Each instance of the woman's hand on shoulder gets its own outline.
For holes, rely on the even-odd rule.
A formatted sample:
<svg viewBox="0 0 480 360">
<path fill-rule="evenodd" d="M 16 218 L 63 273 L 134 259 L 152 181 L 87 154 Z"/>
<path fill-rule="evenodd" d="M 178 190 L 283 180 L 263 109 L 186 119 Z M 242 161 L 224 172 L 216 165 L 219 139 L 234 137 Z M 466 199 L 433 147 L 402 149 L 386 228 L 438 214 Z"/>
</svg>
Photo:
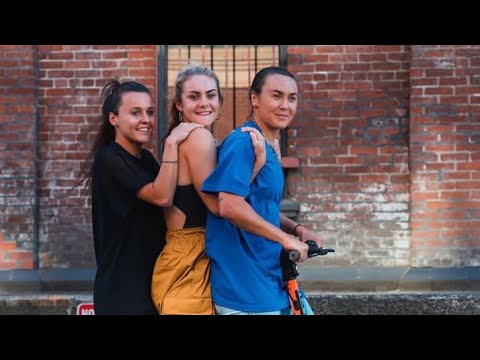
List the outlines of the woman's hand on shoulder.
<svg viewBox="0 0 480 360">
<path fill-rule="evenodd" d="M 168 136 L 167 141 L 170 141 L 176 143 L 177 145 L 184 141 L 194 129 L 201 127 L 203 127 L 202 125 L 195 123 L 188 123 L 182 122 L 172 130 L 171 134 Z"/>
<path fill-rule="evenodd" d="M 256 158 L 255 167 L 259 169 L 265 164 L 266 160 L 266 142 L 264 136 L 256 129 L 252 127 L 242 127 L 241 130 L 243 132 L 249 132 L 254 150 Z"/>
<path fill-rule="evenodd" d="M 254 150 L 255 156 L 255 162 L 253 171 L 252 176 L 250 180 L 250 184 L 254 180 L 260 170 L 266 162 L 266 141 L 263 135 L 256 129 L 252 127 L 241 127 L 242 132 L 249 132 Z"/>
</svg>

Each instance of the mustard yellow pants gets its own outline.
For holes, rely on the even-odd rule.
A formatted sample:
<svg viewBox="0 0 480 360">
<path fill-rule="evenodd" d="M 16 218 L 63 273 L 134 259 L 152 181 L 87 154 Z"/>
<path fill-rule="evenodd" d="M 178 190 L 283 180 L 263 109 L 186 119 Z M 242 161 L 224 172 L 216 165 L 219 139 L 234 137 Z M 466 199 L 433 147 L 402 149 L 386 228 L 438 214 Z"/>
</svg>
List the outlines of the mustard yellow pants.
<svg viewBox="0 0 480 360">
<path fill-rule="evenodd" d="M 210 262 L 205 253 L 205 228 L 200 227 L 167 231 L 166 238 L 166 245 L 157 259 L 153 272 L 151 293 L 154 304 L 159 314 L 197 315 L 214 315 L 215 311 L 211 296 L 211 290 L 209 281 L 210 269 Z"/>
</svg>

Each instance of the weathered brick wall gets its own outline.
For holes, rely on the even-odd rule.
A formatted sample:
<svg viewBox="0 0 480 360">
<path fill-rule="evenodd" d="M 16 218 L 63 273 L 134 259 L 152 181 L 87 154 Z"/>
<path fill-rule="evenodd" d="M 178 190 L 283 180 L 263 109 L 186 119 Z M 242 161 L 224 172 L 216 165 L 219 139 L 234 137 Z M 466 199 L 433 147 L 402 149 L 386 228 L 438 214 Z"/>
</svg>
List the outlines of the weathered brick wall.
<svg viewBox="0 0 480 360">
<path fill-rule="evenodd" d="M 301 202 L 300 221 L 321 232 L 326 240 L 326 245 L 336 248 L 337 252 L 332 256 L 322 258 L 322 264 L 394 266 L 409 264 L 409 190 L 408 143 L 409 47 L 402 45 L 389 46 L 381 45 L 352 46 L 346 45 L 331 46 L 320 45 L 316 46 L 288 46 L 288 67 L 300 80 L 300 110 L 289 131 L 289 155 L 299 157 L 301 167 L 296 171 L 290 171 L 288 177 L 288 196 Z"/>
<path fill-rule="evenodd" d="M 300 80 L 300 101 L 298 114 L 288 132 L 288 153 L 300 160 L 300 168 L 288 170 L 287 197 L 301 203 L 300 220 L 325 235 L 327 246 L 336 247 L 336 254 L 310 260 L 324 265 L 423 266 L 478 266 L 478 262 L 480 204 L 480 127 L 479 123 L 480 65 L 480 46 L 444 46 L 326 45 L 304 46 L 289 45 L 288 50 L 288 67 Z M 156 46 L 91 46 L 58 45 L 26 46 L 0 46 L 0 269 L 31 269 L 37 266 L 37 246 L 40 268 L 94 267 L 90 211 L 89 205 L 78 189 L 69 191 L 78 179 L 81 162 L 87 154 L 97 130 L 99 109 L 98 98 L 102 87 L 109 78 L 136 79 L 156 91 L 157 69 Z M 155 143 L 148 148 L 155 151 Z"/>
<path fill-rule="evenodd" d="M 90 210 L 85 197 L 81 197 L 80 189 L 70 190 L 79 178 L 80 163 L 86 157 L 98 129 L 100 107 L 98 100 L 101 89 L 108 79 L 117 78 L 121 80 L 134 79 L 143 83 L 154 91 L 156 87 L 156 79 L 157 63 L 155 46 L 135 46 L 57 45 L 52 46 L 39 46 L 39 100 L 40 122 L 39 134 L 40 140 L 39 166 L 40 212 L 40 268 L 63 267 L 90 267 L 94 265 Z M 153 92 L 154 100 L 157 94 Z"/>
<path fill-rule="evenodd" d="M 1 45 L 0 50 L 0 196 L 0 270 L 14 269 L 19 268 L 31 270 L 34 266 L 36 249 L 35 208 L 35 181 L 36 109 L 35 85 L 36 81 L 35 66 L 35 49 L 31 46 L 9 46 Z"/>
<path fill-rule="evenodd" d="M 411 212 L 411 249 L 413 266 L 480 266 L 480 158 L 480 46 L 443 46 L 412 46 L 411 77 L 411 103 L 410 148 L 412 181 Z"/>
</svg>

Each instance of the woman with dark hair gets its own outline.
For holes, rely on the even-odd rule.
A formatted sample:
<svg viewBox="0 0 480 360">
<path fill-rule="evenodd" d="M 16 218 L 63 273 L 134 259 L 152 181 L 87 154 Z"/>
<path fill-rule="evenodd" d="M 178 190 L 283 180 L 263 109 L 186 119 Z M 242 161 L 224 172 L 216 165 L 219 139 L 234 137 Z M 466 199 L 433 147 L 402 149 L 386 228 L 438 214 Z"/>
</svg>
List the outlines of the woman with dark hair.
<svg viewBox="0 0 480 360">
<path fill-rule="evenodd" d="M 313 239 L 320 247 L 324 243 L 320 237 L 281 213 L 280 208 L 284 186 L 283 174 L 277 145 L 280 131 L 288 126 L 295 116 L 298 102 L 298 87 L 295 77 L 285 69 L 280 67 L 268 67 L 259 71 L 254 78 L 249 93 L 249 99 L 252 107 L 251 118 L 245 125 L 256 128 L 265 137 L 267 150 L 266 162 L 251 184 L 243 174 L 253 172 L 254 156 L 248 137 L 237 129 L 225 139 L 219 148 L 217 167 L 203 183 L 202 191 L 211 194 L 218 194 L 219 200 L 218 214 L 211 211 L 208 215 L 206 237 L 207 256 L 211 259 L 211 279 L 212 297 L 218 314 L 260 314 L 277 315 L 290 313 L 289 299 L 282 277 L 280 258 L 282 247 L 287 250 L 297 250 L 300 254 L 299 262 L 307 260 L 308 246 L 303 242 Z"/>
<path fill-rule="evenodd" d="M 151 277 L 155 261 L 165 243 L 162 207 L 171 206 L 178 173 L 178 145 L 185 140 L 192 130 L 202 126 L 194 123 L 183 123 L 173 129 L 165 141 L 163 154 L 160 166 L 149 150 L 142 147 L 150 141 L 155 124 L 155 109 L 149 89 L 138 82 L 130 81 L 121 83 L 113 79 L 105 85 L 100 96 L 101 105 L 101 122 L 96 139 L 88 156 L 82 173 L 92 197 L 92 216 L 94 245 L 97 268 L 94 287 L 94 306 L 96 315 L 134 314 L 138 315 L 157 314 L 150 296 Z"/>
</svg>

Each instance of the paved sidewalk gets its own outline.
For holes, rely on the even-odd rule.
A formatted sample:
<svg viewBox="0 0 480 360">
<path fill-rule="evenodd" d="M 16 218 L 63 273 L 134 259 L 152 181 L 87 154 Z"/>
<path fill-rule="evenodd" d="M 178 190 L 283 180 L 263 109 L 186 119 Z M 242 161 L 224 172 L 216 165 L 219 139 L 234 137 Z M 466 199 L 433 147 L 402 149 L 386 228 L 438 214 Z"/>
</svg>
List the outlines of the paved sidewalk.
<svg viewBox="0 0 480 360">
<path fill-rule="evenodd" d="M 412 268 L 402 267 L 396 268 L 336 267 L 300 266 L 298 278 L 301 286 L 306 292 L 313 309 L 317 315 L 406 315 L 434 314 L 449 315 L 480 315 L 480 267 L 450 268 Z M 0 314 L 51 315 L 75 315 L 79 304 L 92 302 L 93 269 L 56 269 L 36 271 L 0 271 Z"/>
<path fill-rule="evenodd" d="M 306 265 L 299 267 L 299 275 L 298 280 L 306 291 L 349 292 L 389 292 L 393 291 L 408 292 L 437 292 L 448 291 L 461 292 L 480 291 L 480 267 L 442 268 L 419 268 L 401 267 L 389 268 L 367 267 L 323 267 Z"/>
</svg>

